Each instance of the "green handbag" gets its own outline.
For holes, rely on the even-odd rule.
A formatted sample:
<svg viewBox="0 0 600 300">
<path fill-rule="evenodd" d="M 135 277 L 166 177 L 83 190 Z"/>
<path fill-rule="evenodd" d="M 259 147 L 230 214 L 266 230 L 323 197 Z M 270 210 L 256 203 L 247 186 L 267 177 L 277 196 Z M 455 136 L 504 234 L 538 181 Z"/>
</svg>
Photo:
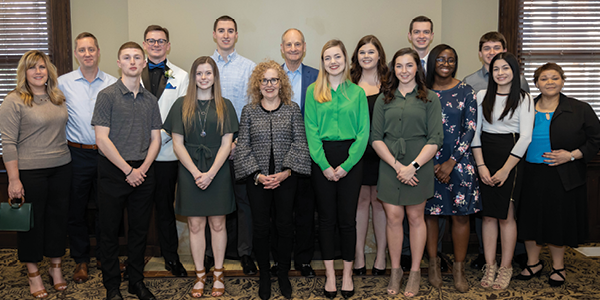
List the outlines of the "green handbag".
<svg viewBox="0 0 600 300">
<path fill-rule="evenodd" d="M 25 199 L 22 197 L 20 203 L 12 203 L 12 199 L 9 198 L 8 204 L 7 202 L 0 203 L 0 231 L 29 231 L 34 225 L 34 220 L 33 216 L 32 203 L 25 203 Z"/>
</svg>

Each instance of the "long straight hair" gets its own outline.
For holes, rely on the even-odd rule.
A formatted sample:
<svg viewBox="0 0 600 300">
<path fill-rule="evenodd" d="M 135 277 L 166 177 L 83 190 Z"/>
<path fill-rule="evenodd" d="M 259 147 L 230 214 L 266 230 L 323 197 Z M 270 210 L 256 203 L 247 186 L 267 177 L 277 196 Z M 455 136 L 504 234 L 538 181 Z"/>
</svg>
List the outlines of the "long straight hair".
<svg viewBox="0 0 600 300">
<path fill-rule="evenodd" d="M 513 73 L 513 77 L 509 94 L 503 111 L 498 120 L 503 120 L 510 112 L 510 117 L 511 119 L 515 111 L 520 104 L 526 92 L 521 89 L 519 64 L 516 57 L 512 54 L 508 52 L 503 52 L 496 55 L 492 60 L 490 64 L 488 87 L 483 101 L 482 102 L 483 115 L 487 122 L 491 124 L 493 121 L 493 108 L 495 103 L 498 86 L 493 77 L 493 70 L 495 62 L 501 59 L 506 61 L 509 65 Z"/>
<path fill-rule="evenodd" d="M 314 98 L 317 102 L 322 103 L 328 102 L 332 100 L 331 89 L 330 91 L 329 73 L 325 69 L 323 59 L 324 52 L 328 49 L 335 47 L 340 47 L 344 56 L 345 63 L 345 67 L 343 73 L 344 81 L 350 79 L 349 71 L 350 67 L 348 63 L 348 58 L 346 49 L 342 41 L 334 39 L 327 42 L 323 47 L 321 52 L 320 69 L 318 76 L 315 82 L 314 94 Z M 343 88 L 342 93 L 346 94 L 345 93 L 345 85 L 343 81 L 339 86 Z"/>
<path fill-rule="evenodd" d="M 34 50 L 30 50 L 23 55 L 19 61 L 17 69 L 17 83 L 16 88 L 11 92 L 17 92 L 26 106 L 33 106 L 33 92 L 30 87 L 28 82 L 26 73 L 28 69 L 35 66 L 40 59 L 44 62 L 47 72 L 46 92 L 49 97 L 51 102 L 56 105 L 61 105 L 65 102 L 65 98 L 63 94 L 59 89 L 57 80 L 58 76 L 56 67 L 52 63 L 47 55 L 40 51 Z"/>
<path fill-rule="evenodd" d="M 430 101 L 427 97 L 427 90 L 423 76 L 424 72 L 417 52 L 410 48 L 404 48 L 397 51 L 394 55 L 390 63 L 388 77 L 388 84 L 385 89 L 384 96 L 384 103 L 387 104 L 391 102 L 395 97 L 395 92 L 398 88 L 400 82 L 396 75 L 395 70 L 396 59 L 401 56 L 406 55 L 410 55 L 413 59 L 417 67 L 417 71 L 415 75 L 415 79 L 418 88 L 417 97 L 419 99 L 426 103 Z"/>
<path fill-rule="evenodd" d="M 196 122 L 197 100 L 197 94 L 196 75 L 198 66 L 206 63 L 210 65 L 212 69 L 214 78 L 214 83 L 211 89 L 212 94 L 214 98 L 217 116 L 217 128 L 223 135 L 223 128 L 226 116 L 227 107 L 221 93 L 220 78 L 218 69 L 216 64 L 212 58 L 208 56 L 203 56 L 198 58 L 194 61 L 190 71 L 189 82 L 187 92 L 184 98 L 182 108 L 182 118 L 185 129 L 187 133 L 191 132 L 194 122 Z"/>
</svg>

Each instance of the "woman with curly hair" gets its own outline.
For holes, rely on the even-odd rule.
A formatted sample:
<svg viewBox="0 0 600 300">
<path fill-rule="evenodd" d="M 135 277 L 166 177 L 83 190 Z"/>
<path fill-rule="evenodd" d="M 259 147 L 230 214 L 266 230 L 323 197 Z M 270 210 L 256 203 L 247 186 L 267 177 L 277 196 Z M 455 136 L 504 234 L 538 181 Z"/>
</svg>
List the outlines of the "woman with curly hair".
<svg viewBox="0 0 600 300">
<path fill-rule="evenodd" d="M 58 88 L 56 67 L 51 63 L 49 57 L 40 51 L 34 50 L 25 53 L 20 59 L 17 69 L 17 87 L 7 95 L 0 107 L 0 132 L 2 136 L 3 158 L 9 178 L 8 191 L 10 199 L 20 199 L 26 195 L 25 201 L 32 203 L 33 215 L 35 226 L 26 232 L 18 232 L 17 238 L 19 260 L 27 266 L 31 294 L 36 298 L 45 298 L 49 295 L 44 287 L 37 263 L 42 261 L 44 256 L 50 257 L 51 264 L 48 273 L 56 291 L 64 291 L 68 286 L 62 275 L 61 266 L 61 258 L 65 253 L 67 233 L 67 217 L 71 176 L 70 153 L 68 149 L 65 129 L 68 117 L 67 109 L 64 96 Z"/>
<path fill-rule="evenodd" d="M 278 237 L 277 247 L 279 268 L 278 273 L 279 284 L 282 295 L 288 299 L 292 297 L 292 289 L 288 274 L 291 263 L 293 228 L 293 208 L 298 176 L 311 174 L 310 161 L 301 111 L 297 103 L 292 101 L 292 88 L 286 73 L 278 63 L 270 60 L 256 66 L 250 78 L 248 90 L 251 100 L 242 110 L 238 140 L 234 160 L 236 178 L 246 178 L 248 195 L 252 212 L 253 226 L 253 246 L 260 272 L 259 297 L 263 299 L 270 299 L 271 290 L 269 252 L 270 248 L 269 233 L 272 207 L 276 211 L 274 220 Z"/>
</svg>

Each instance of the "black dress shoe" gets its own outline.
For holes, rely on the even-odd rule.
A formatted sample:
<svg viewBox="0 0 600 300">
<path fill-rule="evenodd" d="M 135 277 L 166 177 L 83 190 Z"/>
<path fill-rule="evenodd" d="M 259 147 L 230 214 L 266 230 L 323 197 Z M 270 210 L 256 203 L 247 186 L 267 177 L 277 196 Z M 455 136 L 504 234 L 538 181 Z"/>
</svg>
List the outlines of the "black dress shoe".
<svg viewBox="0 0 600 300">
<path fill-rule="evenodd" d="M 366 265 L 361 268 L 353 268 L 353 274 L 357 276 L 362 276 L 366 275 L 366 270 L 367 272 Z"/>
<path fill-rule="evenodd" d="M 444 273 L 448 271 L 448 264 L 445 255 L 439 252 L 438 251 L 437 256 L 440 257 L 440 268 L 442 273 Z"/>
<path fill-rule="evenodd" d="M 241 257 L 241 264 L 243 269 L 243 273 L 246 275 L 253 275 L 257 273 L 257 269 L 255 264 L 252 258 L 248 255 L 245 255 Z"/>
<path fill-rule="evenodd" d="M 155 296 L 152 293 L 145 285 L 142 281 L 138 281 L 138 282 L 132 285 L 130 285 L 128 290 L 130 294 L 134 294 L 141 300 L 156 300 Z"/>
<path fill-rule="evenodd" d="M 271 267 L 269 271 L 270 271 L 270 275 L 273 277 L 277 277 L 279 269 L 277 262 L 276 264 L 275 264 Z"/>
<path fill-rule="evenodd" d="M 475 260 L 472 261 L 470 265 L 472 269 L 481 270 L 485 264 L 485 257 L 483 253 L 480 253 Z"/>
<path fill-rule="evenodd" d="M 262 300 L 266 300 L 270 298 L 271 294 L 271 283 L 270 276 L 265 276 L 261 275 L 260 277 L 259 284 L 259 296 Z"/>
<path fill-rule="evenodd" d="M 292 288 L 291 283 L 287 274 L 282 274 L 282 276 L 278 276 L 278 280 L 281 293 L 286 299 L 291 299 L 292 297 Z"/>
<path fill-rule="evenodd" d="M 412 264 L 412 260 L 411 256 L 407 255 L 401 255 L 401 268 L 402 268 L 404 272 L 406 272 L 410 271 Z"/>
<path fill-rule="evenodd" d="M 341 290 L 341 293 L 344 298 L 347 299 L 353 296 L 354 294 L 354 289 L 353 289 L 349 291 Z"/>
<path fill-rule="evenodd" d="M 205 255 L 204 261 L 204 265 L 206 272 L 209 272 L 210 270 L 214 265 L 214 258 L 211 256 Z"/>
<path fill-rule="evenodd" d="M 165 261 L 165 269 L 171 272 L 174 276 L 179 277 L 185 277 L 187 276 L 187 272 L 179 260 L 175 261 Z"/>
<path fill-rule="evenodd" d="M 385 275 L 386 272 L 386 268 L 382 269 L 377 269 L 375 266 L 376 258 L 373 263 L 372 271 L 372 275 L 375 276 Z"/>
<path fill-rule="evenodd" d="M 324 288 L 324 293 L 325 297 L 330 298 L 328 299 L 332 299 L 335 298 L 337 294 L 337 290 L 333 291 L 328 291 L 325 289 Z"/>
<path fill-rule="evenodd" d="M 107 295 L 106 299 L 109 300 L 123 300 L 123 298 L 120 292 L 119 288 L 116 288 L 109 291 L 107 291 Z"/>
<path fill-rule="evenodd" d="M 316 276 L 315 272 L 311 266 L 310 264 L 302 264 L 300 267 L 296 266 L 295 270 L 299 270 L 301 271 L 301 275 L 308 278 L 312 278 Z"/>
</svg>

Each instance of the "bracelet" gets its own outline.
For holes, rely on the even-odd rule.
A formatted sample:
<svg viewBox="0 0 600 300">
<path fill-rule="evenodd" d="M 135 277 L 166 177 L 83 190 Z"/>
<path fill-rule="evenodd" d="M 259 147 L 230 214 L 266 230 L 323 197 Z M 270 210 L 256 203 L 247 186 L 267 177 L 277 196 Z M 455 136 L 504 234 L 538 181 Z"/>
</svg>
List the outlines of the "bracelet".
<svg viewBox="0 0 600 300">
<path fill-rule="evenodd" d="M 254 184 L 257 185 L 258 185 L 259 181 L 259 177 L 261 174 L 262 173 L 257 173 L 254 177 Z"/>
<path fill-rule="evenodd" d="M 132 167 L 129 173 L 125 175 L 127 176 L 125 177 L 127 177 L 132 173 L 134 168 Z"/>
<path fill-rule="evenodd" d="M 477 167 L 485 166 L 485 164 L 479 164 L 481 165 L 477 165 Z"/>
</svg>

